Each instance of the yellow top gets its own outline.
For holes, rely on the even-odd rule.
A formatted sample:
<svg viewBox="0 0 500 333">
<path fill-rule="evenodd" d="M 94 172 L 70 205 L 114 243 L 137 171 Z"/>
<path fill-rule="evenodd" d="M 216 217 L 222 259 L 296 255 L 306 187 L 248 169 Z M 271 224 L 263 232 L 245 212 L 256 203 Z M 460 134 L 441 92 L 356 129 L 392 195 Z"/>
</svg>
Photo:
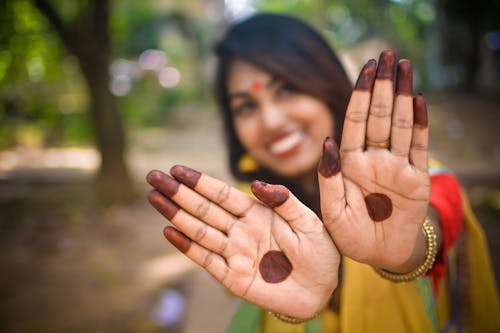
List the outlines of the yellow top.
<svg viewBox="0 0 500 333">
<path fill-rule="evenodd" d="M 322 331 L 326 333 L 349 332 L 457 332 L 456 321 L 449 321 L 453 313 L 459 313 L 458 319 L 461 332 L 500 332 L 500 307 L 485 235 L 472 211 L 466 195 L 462 192 L 464 222 L 459 241 L 447 252 L 448 266 L 445 277 L 441 279 L 437 298 L 433 294 L 430 281 L 427 277 L 406 283 L 394 283 L 380 277 L 370 266 L 345 258 L 343 262 L 339 313 L 328 310 L 323 311 L 320 316 Z M 251 319 L 261 321 L 260 325 L 242 325 L 255 327 L 250 332 L 279 333 L 308 333 L 312 331 L 304 324 L 299 325 L 285 324 L 261 310 L 260 316 Z M 430 163 L 431 169 L 442 167 L 434 161 Z M 232 321 L 242 320 L 245 316 L 241 314 Z M 233 322 L 228 332 L 236 332 Z M 243 333 L 239 324 L 238 332 Z"/>
</svg>

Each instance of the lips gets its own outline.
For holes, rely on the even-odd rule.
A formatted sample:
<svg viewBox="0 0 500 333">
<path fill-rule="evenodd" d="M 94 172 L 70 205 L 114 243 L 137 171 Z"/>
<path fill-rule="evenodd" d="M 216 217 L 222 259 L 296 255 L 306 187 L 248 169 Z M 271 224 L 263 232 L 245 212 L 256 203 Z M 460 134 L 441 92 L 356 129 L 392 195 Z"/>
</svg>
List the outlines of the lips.
<svg viewBox="0 0 500 333">
<path fill-rule="evenodd" d="M 290 132 L 279 135 L 272 139 L 268 146 L 270 153 L 280 158 L 287 157 L 297 151 L 303 142 L 304 134 L 302 131 L 293 131 L 295 132 Z"/>
</svg>

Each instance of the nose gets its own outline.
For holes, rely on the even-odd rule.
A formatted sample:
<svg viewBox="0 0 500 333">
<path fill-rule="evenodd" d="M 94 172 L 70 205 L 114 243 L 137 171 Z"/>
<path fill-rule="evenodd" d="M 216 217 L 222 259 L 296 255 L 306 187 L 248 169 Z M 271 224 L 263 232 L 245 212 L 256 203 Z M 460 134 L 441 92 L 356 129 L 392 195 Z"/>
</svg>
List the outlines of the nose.
<svg viewBox="0 0 500 333">
<path fill-rule="evenodd" d="M 286 111 L 276 103 L 270 102 L 262 106 L 261 113 L 261 119 L 263 127 L 269 130 L 279 129 L 286 121 Z"/>
</svg>

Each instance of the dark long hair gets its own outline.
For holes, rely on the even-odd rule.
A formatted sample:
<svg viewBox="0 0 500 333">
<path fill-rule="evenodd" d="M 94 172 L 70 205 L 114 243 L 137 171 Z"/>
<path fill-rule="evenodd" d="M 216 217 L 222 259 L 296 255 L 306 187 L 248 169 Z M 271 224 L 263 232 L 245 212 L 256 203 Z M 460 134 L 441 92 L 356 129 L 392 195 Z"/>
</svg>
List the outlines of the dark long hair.
<svg viewBox="0 0 500 333">
<path fill-rule="evenodd" d="M 242 173 L 238 168 L 238 162 L 246 152 L 239 139 L 235 130 L 227 92 L 227 80 L 231 65 L 236 60 L 242 60 L 250 63 L 264 70 L 298 90 L 321 100 L 327 104 L 335 122 L 333 137 L 340 143 L 346 107 L 352 90 L 352 86 L 340 62 L 332 49 L 319 33 L 304 22 L 292 17 L 278 14 L 265 14 L 255 15 L 230 27 L 223 38 L 215 47 L 218 63 L 216 74 L 216 97 L 222 113 L 229 155 L 230 170 L 236 179 L 246 181 L 257 179 L 272 183 L 279 183 L 285 185 L 308 206 L 318 212 L 319 208 L 318 196 L 309 194 L 300 186 L 296 180 L 284 178 L 269 170 L 262 169 L 254 173 Z"/>
</svg>

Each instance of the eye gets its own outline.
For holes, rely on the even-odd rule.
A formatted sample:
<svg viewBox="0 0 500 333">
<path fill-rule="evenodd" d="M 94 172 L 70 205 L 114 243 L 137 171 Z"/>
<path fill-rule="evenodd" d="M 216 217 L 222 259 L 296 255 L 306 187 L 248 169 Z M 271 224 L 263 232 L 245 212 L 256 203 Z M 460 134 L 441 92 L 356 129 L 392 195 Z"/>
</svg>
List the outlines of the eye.
<svg viewBox="0 0 500 333">
<path fill-rule="evenodd" d="M 258 107 L 257 103 L 256 103 L 252 101 L 245 101 L 233 107 L 232 108 L 232 112 L 234 116 L 243 117 L 244 117 L 248 116 L 252 114 L 256 111 Z"/>
</svg>

